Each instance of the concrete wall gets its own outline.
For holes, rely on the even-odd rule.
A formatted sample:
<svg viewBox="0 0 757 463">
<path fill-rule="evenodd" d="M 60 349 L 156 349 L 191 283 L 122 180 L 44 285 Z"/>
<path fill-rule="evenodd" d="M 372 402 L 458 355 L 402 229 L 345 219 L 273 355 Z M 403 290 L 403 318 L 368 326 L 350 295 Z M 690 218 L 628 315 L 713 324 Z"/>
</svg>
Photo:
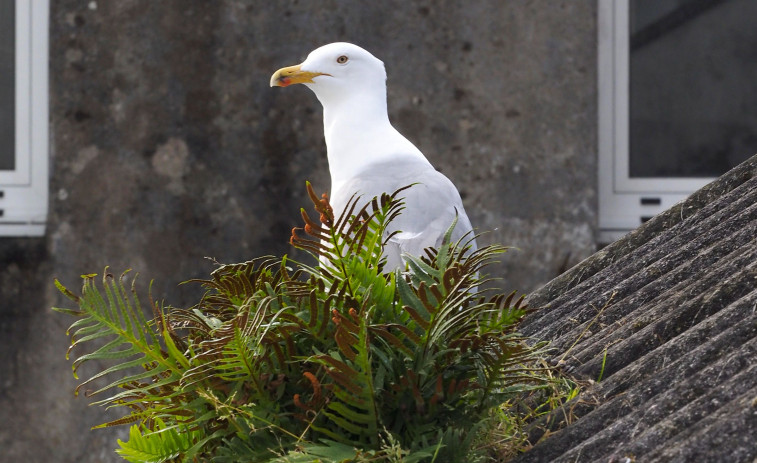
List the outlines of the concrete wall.
<svg viewBox="0 0 757 463">
<path fill-rule="evenodd" d="M 319 103 L 306 88 L 270 89 L 267 80 L 276 68 L 300 62 L 313 47 L 340 39 L 365 46 L 385 62 L 389 76 L 389 103 L 391 120 L 460 188 L 471 221 L 484 235 L 481 244 L 496 242 L 520 248 L 493 270 L 505 287 L 530 291 L 593 252 L 596 215 L 596 6 L 594 0 L 391 1 L 363 2 L 128 0 L 109 1 L 51 0 L 51 211 L 45 239 L 0 239 L 0 361 L 3 366 L 0 399 L 0 461 L 115 462 L 115 437 L 125 438 L 126 428 L 90 432 L 87 428 L 119 414 L 108 414 L 71 395 L 76 383 L 65 360 L 67 318 L 51 312 L 48 307 L 65 303 L 52 286 L 54 276 L 76 288 L 80 274 L 134 268 L 147 280 L 155 279 L 154 296 L 176 306 L 191 304 L 200 293 L 197 287 L 176 285 L 182 280 L 206 275 L 213 267 L 203 256 L 212 256 L 223 262 L 242 261 L 258 255 L 291 253 L 288 231 L 298 223 L 298 208 L 308 205 L 303 186 L 307 178 L 322 192 L 329 189 Z"/>
</svg>

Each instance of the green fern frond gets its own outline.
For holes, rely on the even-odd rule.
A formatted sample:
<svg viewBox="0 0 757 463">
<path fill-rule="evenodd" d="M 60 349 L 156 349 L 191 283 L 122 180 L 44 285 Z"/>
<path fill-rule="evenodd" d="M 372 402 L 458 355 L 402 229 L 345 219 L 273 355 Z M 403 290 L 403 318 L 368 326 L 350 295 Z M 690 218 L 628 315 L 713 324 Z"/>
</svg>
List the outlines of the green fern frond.
<svg viewBox="0 0 757 463">
<path fill-rule="evenodd" d="M 200 432 L 167 425 L 160 419 L 155 419 L 154 430 L 149 429 L 144 426 L 133 425 L 130 429 L 129 438 L 126 442 L 118 440 L 120 448 L 115 451 L 127 461 L 134 463 L 161 463 L 171 461 L 184 454 L 203 436 Z"/>
<path fill-rule="evenodd" d="M 314 429 L 338 441 L 345 442 L 345 435 L 357 436 L 358 441 L 372 449 L 378 444 L 379 422 L 376 400 L 373 387 L 373 370 L 367 321 L 368 315 L 364 310 L 359 313 L 354 309 L 350 309 L 348 317 L 335 311 L 335 321 L 338 326 L 335 336 L 340 350 L 325 354 L 320 354 L 312 357 L 312 361 L 325 367 L 327 374 L 333 381 L 327 385 L 333 395 L 323 412 L 324 416 L 343 433 L 338 434 L 322 426 L 312 425 Z"/>
<path fill-rule="evenodd" d="M 311 238 L 298 236 L 295 228 L 290 241 L 294 246 L 310 253 L 318 259 L 321 265 L 318 269 L 303 266 L 306 270 L 319 277 L 327 280 L 330 286 L 339 282 L 349 282 L 348 290 L 351 296 L 359 298 L 364 290 L 372 284 L 362 280 L 366 279 L 371 280 L 377 275 L 382 275 L 383 257 L 383 247 L 391 235 L 386 233 L 388 225 L 405 208 L 399 197 L 400 193 L 410 186 L 397 190 L 392 195 L 384 194 L 364 203 L 356 194 L 349 200 L 341 216 L 335 219 L 326 198 L 318 200 L 312 190 L 312 186 L 308 183 L 308 190 L 316 210 L 321 213 L 321 224 L 314 222 L 303 209 L 301 213 L 305 224 L 303 231 Z"/>
<path fill-rule="evenodd" d="M 369 460 L 360 460 L 361 456 L 366 456 L 365 452 L 351 445 L 325 439 L 319 444 L 308 444 L 295 451 L 274 460 L 270 463 L 312 463 L 316 462 L 329 463 L 368 461 Z"/>
<path fill-rule="evenodd" d="M 79 367 L 88 362 L 102 360 L 116 363 L 81 382 L 74 393 L 95 381 L 114 376 L 115 380 L 87 395 L 98 395 L 115 387 L 123 390 L 95 403 L 109 405 L 119 405 L 142 401 L 148 397 L 165 402 L 166 397 L 153 393 L 156 388 L 174 389 L 169 396 L 181 393 L 176 387 L 183 371 L 188 364 L 188 360 L 177 349 L 167 330 L 156 332 L 154 323 L 148 322 L 143 312 L 143 308 L 135 289 L 136 278 L 132 280 L 131 288 L 127 291 L 124 281 L 127 271 L 117 279 L 106 268 L 102 282 L 102 291 L 98 288 L 92 275 L 85 276 L 81 295 L 76 298 L 80 309 L 75 313 L 80 318 L 72 324 L 68 331 L 71 337 L 69 352 L 76 347 L 98 340 L 104 340 L 105 344 L 88 354 L 81 355 L 74 360 L 72 368 L 76 378 Z M 153 379 L 148 386 L 135 386 L 145 379 Z M 134 373 L 134 367 L 144 371 Z"/>
</svg>

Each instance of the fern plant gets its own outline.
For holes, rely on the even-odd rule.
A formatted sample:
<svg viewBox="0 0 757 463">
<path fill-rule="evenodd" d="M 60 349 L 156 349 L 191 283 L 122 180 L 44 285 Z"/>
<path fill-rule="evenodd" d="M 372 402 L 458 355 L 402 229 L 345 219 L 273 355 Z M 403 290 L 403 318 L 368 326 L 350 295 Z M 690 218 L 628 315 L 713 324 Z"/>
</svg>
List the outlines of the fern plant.
<svg viewBox="0 0 757 463">
<path fill-rule="evenodd" d="M 525 310 L 522 296 L 496 294 L 490 297 L 477 290 L 487 281 L 481 270 L 505 249 L 495 245 L 472 251 L 467 242 L 449 242 L 453 223 L 439 249 L 427 249 L 425 256 L 408 256 L 406 269 L 385 272 L 382 250 L 389 237 L 386 226 L 402 211 L 402 189 L 361 204 L 355 196 L 341 216 L 335 218 L 326 196 L 317 197 L 309 183 L 306 187 L 320 218 L 314 220 L 303 210 L 304 228 L 292 230 L 291 244 L 312 254 L 320 263 L 316 266 L 270 257 L 218 267 L 206 280 L 192 280 L 207 290 L 201 301 L 189 308 L 164 307 L 140 296 L 124 274 L 117 278 L 106 269 L 100 285 L 94 275 L 85 275 L 81 294 L 76 294 L 55 280 L 59 289 L 79 306 L 75 309 L 54 309 L 78 317 L 69 329 L 71 349 L 90 349 L 73 360 L 74 375 L 82 364 L 97 361 L 111 365 L 83 380 L 76 391 L 98 385 L 86 393 L 100 406 L 125 408 L 127 415 L 96 427 L 131 424 L 128 442 L 119 441 L 118 453 L 130 462 L 195 461 L 234 462 L 376 461 L 429 462 L 470 461 L 471 446 L 491 408 L 525 390 L 543 386 L 545 380 L 534 367 L 540 346 L 529 346 L 515 329 Z M 152 309 L 151 320 L 142 313 L 145 307 Z"/>
</svg>

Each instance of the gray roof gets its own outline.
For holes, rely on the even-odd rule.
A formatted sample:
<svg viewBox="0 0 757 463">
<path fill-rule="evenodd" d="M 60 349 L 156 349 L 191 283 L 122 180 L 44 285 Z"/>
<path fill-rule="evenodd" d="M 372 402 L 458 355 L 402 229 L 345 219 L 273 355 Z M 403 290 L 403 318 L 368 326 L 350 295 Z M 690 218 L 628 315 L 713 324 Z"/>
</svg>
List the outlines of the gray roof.
<svg viewBox="0 0 757 463">
<path fill-rule="evenodd" d="M 580 378 L 598 380 L 607 351 L 601 382 L 585 389 L 584 395 L 572 404 L 577 420 L 550 436 L 515 460 L 520 463 L 612 461 L 753 462 L 757 456 L 757 155 L 615 243 L 608 246 L 529 296 L 530 306 L 539 308 L 524 321 L 523 332 L 537 339 L 552 341 L 556 359 L 565 359 L 565 370 Z"/>
</svg>

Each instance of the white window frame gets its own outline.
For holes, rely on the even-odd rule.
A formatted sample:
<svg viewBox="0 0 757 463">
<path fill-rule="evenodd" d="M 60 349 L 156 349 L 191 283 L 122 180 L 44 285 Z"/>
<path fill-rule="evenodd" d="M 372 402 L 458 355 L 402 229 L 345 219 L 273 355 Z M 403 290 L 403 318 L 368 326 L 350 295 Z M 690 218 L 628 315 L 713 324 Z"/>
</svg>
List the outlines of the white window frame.
<svg viewBox="0 0 757 463">
<path fill-rule="evenodd" d="M 15 37 L 16 41 L 15 60 L 15 167 L 13 171 L 0 171 L 0 236 L 44 236 L 48 209 L 48 152 L 49 148 L 48 121 L 48 70 L 49 0 L 15 0 Z"/>
<path fill-rule="evenodd" d="M 712 178 L 631 178 L 629 172 L 629 113 L 630 39 L 629 14 L 630 0 L 598 0 L 598 139 L 599 157 L 598 161 L 599 215 L 600 243 L 609 243 L 621 237 L 655 215 L 669 208 L 714 179 Z"/>
</svg>

